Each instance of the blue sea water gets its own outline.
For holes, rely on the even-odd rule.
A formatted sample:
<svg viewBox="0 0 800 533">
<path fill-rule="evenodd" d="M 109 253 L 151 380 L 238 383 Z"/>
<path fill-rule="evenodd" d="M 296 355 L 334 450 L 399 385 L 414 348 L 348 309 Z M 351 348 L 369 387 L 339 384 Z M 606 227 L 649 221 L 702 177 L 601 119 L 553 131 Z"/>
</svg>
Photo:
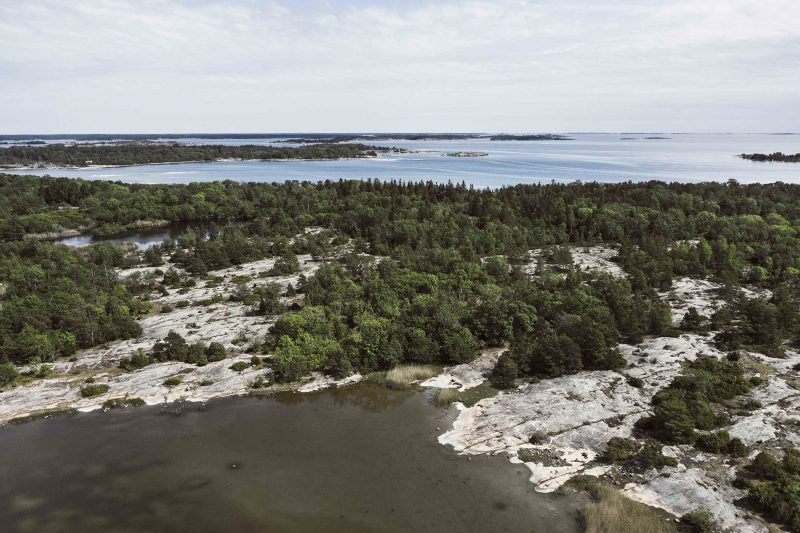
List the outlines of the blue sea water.
<svg viewBox="0 0 800 533">
<path fill-rule="evenodd" d="M 487 138 L 425 141 L 383 140 L 369 143 L 413 150 L 408 153 L 385 153 L 374 159 L 313 161 L 234 161 L 103 168 L 15 170 L 16 173 L 114 180 L 132 183 L 181 183 L 227 179 L 251 182 L 281 182 L 287 180 L 317 181 L 331 179 L 422 180 L 462 182 L 478 187 L 496 187 L 515 184 L 573 180 L 608 182 L 658 179 L 669 181 L 724 181 L 735 179 L 742 183 L 779 181 L 800 183 L 800 164 L 753 162 L 736 157 L 742 153 L 800 152 L 800 134 L 686 134 L 664 133 L 579 133 L 567 134 L 575 140 L 563 141 L 492 141 Z M 275 139 L 223 139 L 181 138 L 179 142 L 229 144 L 270 144 Z M 445 153 L 459 151 L 487 152 L 485 157 L 447 157 Z"/>
</svg>

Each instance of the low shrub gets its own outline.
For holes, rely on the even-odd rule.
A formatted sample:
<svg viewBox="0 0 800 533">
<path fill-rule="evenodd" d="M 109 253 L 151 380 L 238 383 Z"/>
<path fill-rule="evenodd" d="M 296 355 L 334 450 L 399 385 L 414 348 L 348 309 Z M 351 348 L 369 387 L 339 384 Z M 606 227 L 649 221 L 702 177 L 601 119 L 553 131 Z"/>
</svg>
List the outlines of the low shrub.
<svg viewBox="0 0 800 533">
<path fill-rule="evenodd" d="M 84 398 L 88 398 L 98 396 L 104 394 L 110 390 L 110 386 L 106 384 L 89 384 L 81 388 L 80 395 Z"/>
<path fill-rule="evenodd" d="M 711 515 L 706 509 L 697 509 L 685 514 L 681 518 L 681 523 L 688 527 L 691 533 L 718 533 L 721 531 Z"/>
<path fill-rule="evenodd" d="M 626 380 L 627 384 L 635 388 L 642 388 L 644 385 L 644 381 L 640 378 L 634 376 L 626 375 Z"/>
<path fill-rule="evenodd" d="M 239 372 L 243 371 L 251 366 L 248 362 L 240 361 L 238 361 L 228 367 L 228 368 L 234 371 Z"/>
<path fill-rule="evenodd" d="M 9 362 L 0 364 L 0 388 L 4 387 L 11 384 L 18 378 L 19 374 L 14 364 Z"/>
</svg>

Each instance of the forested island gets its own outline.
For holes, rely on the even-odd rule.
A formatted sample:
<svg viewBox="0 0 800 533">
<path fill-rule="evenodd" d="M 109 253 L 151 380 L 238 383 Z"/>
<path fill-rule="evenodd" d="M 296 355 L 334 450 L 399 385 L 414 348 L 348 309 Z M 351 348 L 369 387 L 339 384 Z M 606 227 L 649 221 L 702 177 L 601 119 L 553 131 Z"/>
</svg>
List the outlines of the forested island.
<svg viewBox="0 0 800 533">
<path fill-rule="evenodd" d="M 215 161 L 227 159 L 248 160 L 314 159 L 332 159 L 374 157 L 380 151 L 389 149 L 352 143 L 331 144 L 327 143 L 295 147 L 286 147 L 250 145 L 233 146 L 219 145 L 196 145 L 176 143 L 128 143 L 105 145 L 74 145 L 54 144 L 43 146 L 11 146 L 0 150 L 0 167 L 25 166 L 68 166 L 81 167 L 91 165 L 136 165 L 196 161 Z"/>
<path fill-rule="evenodd" d="M 565 140 L 575 140 L 572 138 L 567 136 L 555 134 L 524 134 L 520 135 L 502 134 L 490 136 L 490 140 L 495 141 L 539 141 L 558 140 L 556 141 Z"/>
<path fill-rule="evenodd" d="M 800 162 L 800 153 L 794 154 L 784 154 L 781 152 L 777 152 L 770 154 L 755 153 L 747 154 L 739 154 L 741 158 L 753 161 L 764 162 L 783 162 L 796 163 Z"/>
<path fill-rule="evenodd" d="M 735 529 L 756 523 L 753 514 L 800 531 L 800 501 L 792 488 L 800 482 L 799 452 L 792 446 L 800 364 L 800 186 L 785 184 L 578 183 L 516 186 L 484 191 L 458 184 L 347 181 L 281 184 L 224 182 L 148 185 L 0 174 L 0 420 L 21 421 L 79 407 L 119 408 L 157 401 L 281 390 L 306 383 L 366 379 L 398 388 L 438 374 L 437 404 L 462 403 L 468 415 L 441 439 L 466 453 L 504 453 L 527 464 L 539 486 L 585 489 L 595 498 L 586 520 L 618 505 L 617 520 L 649 520 L 654 531 L 676 531 L 675 522 L 619 495 L 612 487 L 626 488 L 627 495 L 682 516 L 686 527 L 718 522 Z M 193 223 L 198 228 L 143 251 L 109 243 L 73 248 L 31 237 L 71 229 L 108 233 L 150 221 Z M 59 386 L 45 398 L 35 392 L 49 383 Z M 685 492 L 701 504 L 686 508 Z"/>
</svg>

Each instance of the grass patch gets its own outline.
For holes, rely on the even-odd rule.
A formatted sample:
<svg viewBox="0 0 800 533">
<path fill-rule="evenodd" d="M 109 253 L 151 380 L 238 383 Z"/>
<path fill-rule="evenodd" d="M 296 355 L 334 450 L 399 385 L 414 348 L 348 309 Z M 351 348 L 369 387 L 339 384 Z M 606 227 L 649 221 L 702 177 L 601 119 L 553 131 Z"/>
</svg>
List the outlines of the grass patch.
<svg viewBox="0 0 800 533">
<path fill-rule="evenodd" d="M 45 409 L 33 412 L 29 414 L 14 418 L 9 420 L 8 423 L 13 424 L 20 424 L 36 420 L 48 418 L 56 416 L 67 416 L 77 414 L 77 409 L 73 408 L 53 408 L 51 409 Z"/>
<path fill-rule="evenodd" d="M 415 382 L 427 379 L 440 374 L 440 368 L 432 365 L 401 365 L 383 373 L 376 373 L 371 377 L 373 382 L 391 389 L 407 389 Z"/>
<path fill-rule="evenodd" d="M 499 391 L 485 382 L 475 387 L 462 391 L 450 388 L 446 389 L 440 389 L 434 399 L 434 404 L 440 407 L 445 407 L 455 402 L 460 402 L 469 407 L 473 406 L 479 401 L 486 398 L 494 397 Z"/>
<path fill-rule="evenodd" d="M 580 512 L 586 533 L 638 532 L 657 533 L 677 533 L 678 529 L 673 517 L 665 512 L 632 500 L 626 497 L 613 487 L 602 483 L 592 476 L 576 476 L 563 485 L 588 494 L 593 501 Z"/>
<path fill-rule="evenodd" d="M 82 387 L 80 391 L 80 395 L 84 398 L 88 398 L 98 396 L 104 394 L 110 390 L 109 385 L 103 384 L 94 384 L 92 383 Z"/>
<path fill-rule="evenodd" d="M 146 402 L 140 398 L 135 397 L 133 398 L 113 398 L 108 400 L 104 402 L 102 407 L 105 409 L 128 408 L 129 407 L 139 407 L 145 405 Z"/>
</svg>

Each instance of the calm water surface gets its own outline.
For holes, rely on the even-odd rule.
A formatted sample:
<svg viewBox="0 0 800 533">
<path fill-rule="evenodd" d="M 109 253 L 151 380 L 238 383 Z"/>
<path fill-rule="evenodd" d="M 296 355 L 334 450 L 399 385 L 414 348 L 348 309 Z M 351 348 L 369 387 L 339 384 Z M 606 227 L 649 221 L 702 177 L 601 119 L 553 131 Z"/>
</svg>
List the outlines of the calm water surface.
<svg viewBox="0 0 800 533">
<path fill-rule="evenodd" d="M 423 392 L 395 392 L 364 385 L 356 387 L 306 395 L 286 394 L 274 399 L 224 399 L 210 402 L 204 412 L 190 412 L 178 417 L 159 415 L 156 407 L 129 411 L 85 414 L 0 429 L 0 526 L 4 532 L 126 532 L 161 531 L 311 532 L 508 531 L 552 533 L 577 531 L 576 509 L 585 502 L 579 497 L 535 494 L 525 469 L 499 457 L 461 457 L 435 440 L 450 422 L 443 411 L 431 405 Z"/>
<path fill-rule="evenodd" d="M 588 133 L 570 134 L 574 141 L 492 141 L 485 139 L 430 141 L 378 140 L 371 144 L 412 149 L 415 153 L 383 154 L 376 159 L 325 161 L 297 161 L 186 163 L 98 169 L 43 169 L 18 173 L 116 180 L 134 183 L 181 183 L 225 179 L 260 182 L 280 182 L 288 179 L 316 181 L 330 179 L 424 180 L 464 182 L 479 187 L 494 187 L 524 183 L 583 180 L 605 182 L 658 179 L 673 181 L 724 181 L 735 178 L 741 182 L 800 181 L 800 164 L 750 162 L 736 157 L 740 153 L 781 151 L 785 153 L 800 153 L 800 135 L 752 134 Z M 184 139 L 180 142 L 201 142 L 223 144 L 268 144 L 274 141 L 262 139 Z M 443 152 L 470 151 L 488 152 L 489 156 L 464 158 L 446 157 Z"/>
</svg>

